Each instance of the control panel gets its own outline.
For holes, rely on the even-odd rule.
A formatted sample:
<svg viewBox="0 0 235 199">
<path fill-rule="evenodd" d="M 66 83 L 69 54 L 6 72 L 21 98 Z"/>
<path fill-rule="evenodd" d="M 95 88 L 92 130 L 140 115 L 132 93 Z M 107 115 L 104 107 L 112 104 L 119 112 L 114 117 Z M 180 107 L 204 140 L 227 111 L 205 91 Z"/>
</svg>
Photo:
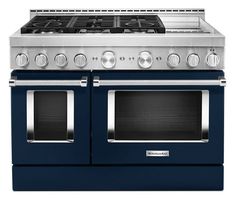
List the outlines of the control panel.
<svg viewBox="0 0 235 199">
<path fill-rule="evenodd" d="M 82 48 L 78 47 L 56 48 L 58 47 L 38 48 L 18 48 L 11 47 L 11 63 L 12 69 L 19 69 L 38 70 L 42 69 L 55 70 L 208 70 L 223 69 L 224 63 L 224 48 L 196 47 L 191 48 L 183 47 L 177 47 L 173 48 L 165 47 L 112 47 L 108 48 L 100 47 L 86 47 Z"/>
</svg>

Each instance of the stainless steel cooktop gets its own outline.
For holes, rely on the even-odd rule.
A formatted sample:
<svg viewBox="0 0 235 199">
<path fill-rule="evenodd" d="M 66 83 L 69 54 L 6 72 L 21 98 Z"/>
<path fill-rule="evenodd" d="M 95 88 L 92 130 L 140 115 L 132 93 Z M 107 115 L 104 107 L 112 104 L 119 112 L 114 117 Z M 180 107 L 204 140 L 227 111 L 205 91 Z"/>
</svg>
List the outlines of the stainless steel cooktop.
<svg viewBox="0 0 235 199">
<path fill-rule="evenodd" d="M 223 69 L 224 63 L 224 36 L 205 21 L 205 13 L 203 9 L 150 9 L 148 10 L 137 9 L 133 10 L 31 10 L 30 14 L 31 20 L 10 37 L 11 53 L 11 68 L 23 70 L 208 70 Z"/>
</svg>

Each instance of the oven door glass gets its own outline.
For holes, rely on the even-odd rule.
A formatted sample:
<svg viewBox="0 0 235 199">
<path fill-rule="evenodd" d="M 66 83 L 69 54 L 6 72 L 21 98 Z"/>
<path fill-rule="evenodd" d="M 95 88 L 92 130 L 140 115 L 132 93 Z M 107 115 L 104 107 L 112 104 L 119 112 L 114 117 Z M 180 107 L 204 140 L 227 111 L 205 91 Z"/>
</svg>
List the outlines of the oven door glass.
<svg viewBox="0 0 235 199">
<path fill-rule="evenodd" d="M 204 142 L 208 141 L 209 104 L 209 91 L 205 90 L 171 90 L 154 90 L 144 91 L 110 90 L 108 93 L 108 142 L 171 142 L 169 141 L 177 142 L 193 142 L 197 141 Z"/>
<path fill-rule="evenodd" d="M 73 142 L 74 138 L 74 93 L 72 90 L 64 91 L 38 91 L 29 90 L 27 93 L 27 139 L 29 143 L 36 142 Z"/>
</svg>

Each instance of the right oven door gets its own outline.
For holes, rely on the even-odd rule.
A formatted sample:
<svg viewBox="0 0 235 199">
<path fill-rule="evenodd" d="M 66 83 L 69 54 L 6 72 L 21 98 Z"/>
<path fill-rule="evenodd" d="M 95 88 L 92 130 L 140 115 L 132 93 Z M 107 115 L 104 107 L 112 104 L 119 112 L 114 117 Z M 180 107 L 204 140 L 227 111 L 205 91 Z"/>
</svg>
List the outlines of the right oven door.
<svg viewBox="0 0 235 199">
<path fill-rule="evenodd" d="M 106 75 L 98 74 L 94 76 L 92 126 L 92 160 L 94 164 L 165 164 L 169 163 L 180 164 L 218 164 L 223 162 L 223 83 L 219 76 L 212 80 L 209 75 L 208 79 L 202 79 L 198 76 L 194 77 L 196 79 L 169 79 L 171 75 L 166 72 L 160 76 L 157 72 L 153 79 L 146 74 L 144 79 L 131 74 L 128 79 L 123 79 L 125 74 L 119 75 L 113 73 L 109 74 L 109 79 L 106 79 Z M 169 76 L 161 80 L 162 75 Z M 177 72 L 176 77 L 181 75 Z"/>
</svg>

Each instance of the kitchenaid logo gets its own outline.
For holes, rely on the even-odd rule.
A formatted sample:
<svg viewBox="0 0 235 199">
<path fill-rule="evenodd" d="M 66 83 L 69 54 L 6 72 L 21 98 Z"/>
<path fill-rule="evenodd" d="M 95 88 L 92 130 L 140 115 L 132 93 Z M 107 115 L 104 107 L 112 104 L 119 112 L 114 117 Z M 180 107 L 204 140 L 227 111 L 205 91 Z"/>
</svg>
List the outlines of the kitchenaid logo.
<svg viewBox="0 0 235 199">
<path fill-rule="evenodd" d="M 169 157 L 169 151 L 167 150 L 163 151 L 157 150 L 146 150 L 146 156 L 149 157 Z"/>
</svg>

